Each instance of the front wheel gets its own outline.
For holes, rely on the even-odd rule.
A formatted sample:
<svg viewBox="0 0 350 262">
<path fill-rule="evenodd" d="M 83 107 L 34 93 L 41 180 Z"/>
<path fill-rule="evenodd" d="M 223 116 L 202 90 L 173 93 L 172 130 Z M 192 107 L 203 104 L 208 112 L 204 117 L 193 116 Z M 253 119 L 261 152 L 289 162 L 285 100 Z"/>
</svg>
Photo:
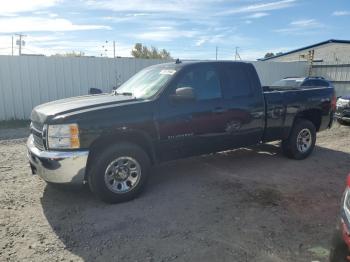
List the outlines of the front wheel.
<svg viewBox="0 0 350 262">
<path fill-rule="evenodd" d="M 115 203 L 127 201 L 132 199 L 139 195 L 143 189 L 149 173 L 150 165 L 150 161 L 148 155 L 139 146 L 129 143 L 120 143 L 111 146 L 102 152 L 94 159 L 92 159 L 93 163 L 88 176 L 89 185 L 93 193 L 94 193 L 102 200 L 109 203 Z"/>
<path fill-rule="evenodd" d="M 287 157 L 299 160 L 304 159 L 309 156 L 312 152 L 314 148 L 316 140 L 316 128 L 312 122 L 304 119 L 298 119 L 295 123 L 288 138 L 288 139 L 282 141 L 282 148 L 284 153 Z"/>
</svg>

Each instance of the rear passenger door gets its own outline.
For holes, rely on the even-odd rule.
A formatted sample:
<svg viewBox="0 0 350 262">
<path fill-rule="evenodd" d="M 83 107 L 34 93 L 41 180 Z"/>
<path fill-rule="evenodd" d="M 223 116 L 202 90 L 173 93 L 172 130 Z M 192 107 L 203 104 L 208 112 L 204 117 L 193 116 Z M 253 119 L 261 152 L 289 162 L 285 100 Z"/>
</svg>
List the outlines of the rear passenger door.
<svg viewBox="0 0 350 262">
<path fill-rule="evenodd" d="M 265 104 L 261 85 L 254 68 L 251 64 L 237 63 L 229 63 L 225 64 L 221 64 L 221 74 L 223 94 L 223 102 L 222 104 L 226 112 L 225 114 L 228 120 L 225 129 L 227 133 L 226 139 L 228 139 L 226 143 L 231 148 L 255 144 L 259 143 L 262 139 L 265 125 Z"/>
</svg>

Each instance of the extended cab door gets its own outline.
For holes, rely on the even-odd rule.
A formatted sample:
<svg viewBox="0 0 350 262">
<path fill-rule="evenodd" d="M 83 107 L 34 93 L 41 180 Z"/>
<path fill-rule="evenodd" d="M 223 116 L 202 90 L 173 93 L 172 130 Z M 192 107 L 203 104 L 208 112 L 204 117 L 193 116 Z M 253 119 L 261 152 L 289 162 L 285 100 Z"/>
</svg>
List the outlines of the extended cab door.
<svg viewBox="0 0 350 262">
<path fill-rule="evenodd" d="M 265 125 L 265 104 L 262 90 L 259 78 L 252 64 L 244 63 L 222 63 L 220 66 L 220 70 L 222 82 L 223 94 L 223 102 L 222 107 L 226 110 L 227 124 L 226 128 L 227 136 L 227 146 L 231 148 L 256 144 L 260 142 L 263 136 Z"/>
</svg>

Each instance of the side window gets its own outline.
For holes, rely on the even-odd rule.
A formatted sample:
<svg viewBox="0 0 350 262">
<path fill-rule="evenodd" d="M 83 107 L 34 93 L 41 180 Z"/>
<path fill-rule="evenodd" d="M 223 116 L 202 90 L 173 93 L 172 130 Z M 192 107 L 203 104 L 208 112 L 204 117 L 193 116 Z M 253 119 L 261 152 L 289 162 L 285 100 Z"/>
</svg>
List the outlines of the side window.
<svg viewBox="0 0 350 262">
<path fill-rule="evenodd" d="M 329 86 L 328 82 L 323 80 L 315 80 L 315 82 L 316 86 L 327 87 Z"/>
<path fill-rule="evenodd" d="M 177 84 L 175 88 L 186 87 L 192 87 L 198 100 L 205 100 L 218 98 L 222 98 L 221 91 L 220 79 L 216 69 L 209 65 L 199 65 L 185 73 L 180 79 Z"/>
<path fill-rule="evenodd" d="M 314 80 L 307 80 L 303 82 L 301 86 L 315 86 L 315 84 Z"/>
<path fill-rule="evenodd" d="M 229 99 L 232 98 L 237 97 L 250 96 L 252 95 L 251 82 L 248 72 L 243 68 L 239 65 L 234 65 L 230 66 L 225 66 L 225 70 L 222 70 L 225 72 L 225 76 L 223 76 L 224 93 L 224 97 Z"/>
<path fill-rule="evenodd" d="M 307 80 L 301 85 L 304 86 L 308 86 L 323 87 L 328 87 L 329 85 L 327 81 L 315 79 L 316 80 Z"/>
</svg>

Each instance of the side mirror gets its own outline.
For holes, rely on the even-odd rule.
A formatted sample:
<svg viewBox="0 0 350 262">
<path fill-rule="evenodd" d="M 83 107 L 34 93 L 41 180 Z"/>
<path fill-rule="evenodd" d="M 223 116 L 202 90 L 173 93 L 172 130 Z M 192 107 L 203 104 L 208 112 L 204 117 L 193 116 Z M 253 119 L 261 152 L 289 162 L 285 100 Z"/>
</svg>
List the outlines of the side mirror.
<svg viewBox="0 0 350 262">
<path fill-rule="evenodd" d="M 90 88 L 89 90 L 89 94 L 101 94 L 102 92 L 102 90 L 97 88 Z"/>
<path fill-rule="evenodd" d="M 177 88 L 174 95 L 171 95 L 171 99 L 174 101 L 191 101 L 195 100 L 195 98 L 194 89 L 191 87 L 180 87 L 182 88 Z"/>
</svg>

